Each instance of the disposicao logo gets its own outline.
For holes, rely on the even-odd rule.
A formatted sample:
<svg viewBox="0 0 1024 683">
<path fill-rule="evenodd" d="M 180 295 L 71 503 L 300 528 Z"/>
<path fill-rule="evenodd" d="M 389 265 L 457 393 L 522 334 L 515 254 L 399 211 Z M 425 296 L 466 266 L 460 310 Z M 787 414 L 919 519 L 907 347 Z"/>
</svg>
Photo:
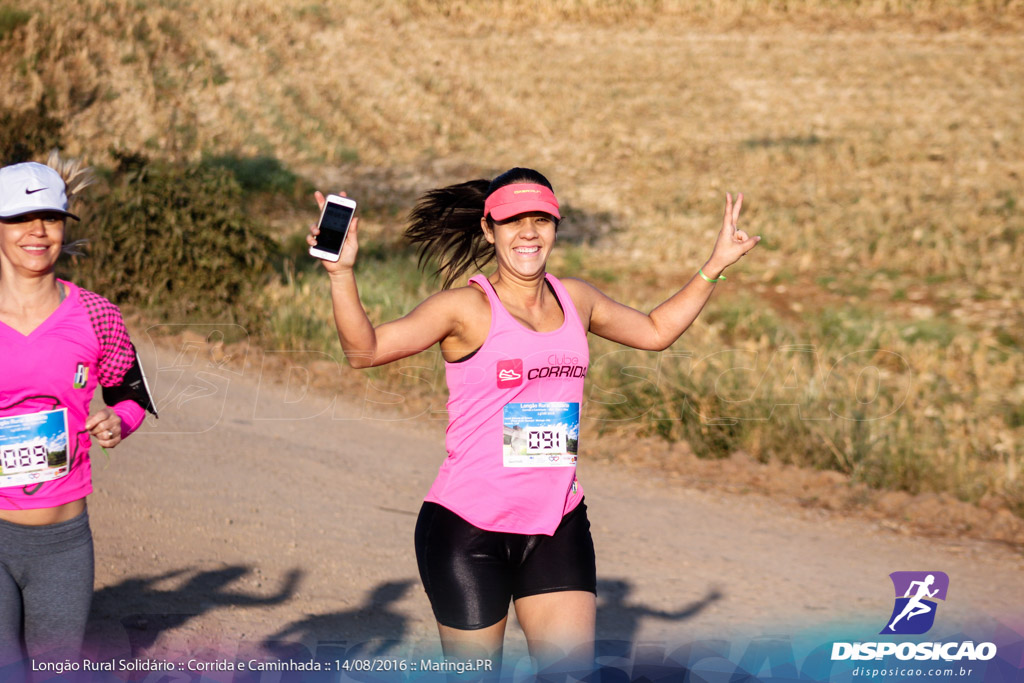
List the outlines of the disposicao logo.
<svg viewBox="0 0 1024 683">
<path fill-rule="evenodd" d="M 949 575 L 939 571 L 901 571 L 890 574 L 895 593 L 894 609 L 880 635 L 923 635 L 933 627 L 939 600 L 945 601 L 949 586 Z M 900 660 L 937 660 L 950 661 L 965 660 L 972 661 L 992 659 L 996 654 L 996 646 L 989 642 L 975 643 L 971 641 L 954 642 L 833 642 L 831 660 L 880 660 L 884 657 L 893 656 Z"/>
<path fill-rule="evenodd" d="M 902 571 L 890 573 L 890 577 L 893 583 L 896 597 L 893 611 L 885 627 L 879 634 L 901 634 L 906 635 L 923 634 L 932 628 L 936 616 L 937 600 L 945 601 L 949 585 L 949 577 L 942 571 Z"/>
<path fill-rule="evenodd" d="M 499 389 L 504 388 L 509 388 L 521 385 L 523 380 L 523 363 L 522 359 L 512 359 L 508 360 L 498 361 L 497 366 L 497 386 Z"/>
</svg>

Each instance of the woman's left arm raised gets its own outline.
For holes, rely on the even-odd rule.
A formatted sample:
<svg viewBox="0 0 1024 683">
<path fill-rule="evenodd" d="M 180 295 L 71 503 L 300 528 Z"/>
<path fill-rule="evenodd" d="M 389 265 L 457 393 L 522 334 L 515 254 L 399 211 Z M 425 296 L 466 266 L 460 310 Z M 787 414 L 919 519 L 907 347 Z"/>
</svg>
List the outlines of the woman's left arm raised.
<svg viewBox="0 0 1024 683">
<path fill-rule="evenodd" d="M 675 342 L 697 317 L 710 297 L 718 280 L 726 268 L 735 263 L 759 243 L 761 236 L 751 236 L 737 227 L 743 200 L 742 194 L 738 195 L 734 204 L 731 194 L 727 194 L 724 219 L 711 256 L 700 270 L 705 277 L 696 272 L 682 289 L 647 314 L 615 301 L 587 283 L 576 280 L 567 283 L 585 327 L 594 334 L 631 347 L 647 350 L 663 350 Z"/>
</svg>

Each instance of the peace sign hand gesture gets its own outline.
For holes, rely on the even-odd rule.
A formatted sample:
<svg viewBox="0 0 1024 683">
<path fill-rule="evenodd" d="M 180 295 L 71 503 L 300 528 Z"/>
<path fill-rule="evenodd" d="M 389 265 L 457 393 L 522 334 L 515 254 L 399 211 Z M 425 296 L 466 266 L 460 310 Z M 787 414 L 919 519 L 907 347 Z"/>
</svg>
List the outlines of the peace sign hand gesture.
<svg viewBox="0 0 1024 683">
<path fill-rule="evenodd" d="M 761 236 L 751 236 L 737 227 L 743 201 L 743 194 L 738 194 L 734 205 L 731 194 L 727 193 L 726 205 L 722 228 L 716 240 L 713 252 L 704 269 L 705 273 L 712 278 L 716 278 L 729 266 L 733 264 L 754 248 L 761 241 Z"/>
</svg>

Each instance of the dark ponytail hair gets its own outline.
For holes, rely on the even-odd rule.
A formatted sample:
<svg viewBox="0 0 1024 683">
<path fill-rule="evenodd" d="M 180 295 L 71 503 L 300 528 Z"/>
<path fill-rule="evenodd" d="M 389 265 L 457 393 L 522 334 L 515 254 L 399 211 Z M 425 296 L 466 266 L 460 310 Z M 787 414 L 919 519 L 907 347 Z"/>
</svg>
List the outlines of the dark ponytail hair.
<svg viewBox="0 0 1024 683">
<path fill-rule="evenodd" d="M 482 268 L 494 258 L 493 246 L 486 240 L 480 227 L 486 198 L 499 188 L 516 183 L 539 184 L 553 190 L 549 181 L 537 171 L 526 168 L 513 168 L 491 180 L 479 179 L 429 191 L 422 196 L 410 214 L 405 237 L 418 246 L 420 268 L 428 261 L 435 260 L 438 264 L 435 274 L 443 276 L 442 288 L 447 289 L 471 267 Z M 493 222 L 488 215 L 488 223 L 493 229 Z"/>
</svg>

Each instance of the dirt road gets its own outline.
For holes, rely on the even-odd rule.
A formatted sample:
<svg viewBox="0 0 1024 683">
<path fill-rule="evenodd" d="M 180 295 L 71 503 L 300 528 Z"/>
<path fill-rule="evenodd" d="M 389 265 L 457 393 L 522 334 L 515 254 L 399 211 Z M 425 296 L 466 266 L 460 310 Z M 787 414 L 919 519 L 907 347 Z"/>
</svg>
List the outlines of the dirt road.
<svg viewBox="0 0 1024 683">
<path fill-rule="evenodd" d="M 443 420 L 388 421 L 364 419 L 360 397 L 305 391 L 305 369 L 294 368 L 286 385 L 253 367 L 217 366 L 217 349 L 198 341 L 144 356 L 163 412 L 107 458 L 94 452 L 96 491 L 89 501 L 97 551 L 97 589 L 91 626 L 92 646 L 107 652 L 168 657 L 186 653 L 254 647 L 275 651 L 270 641 L 291 641 L 312 650 L 326 642 L 363 643 L 374 654 L 395 649 L 383 640 L 436 644 L 435 625 L 417 576 L 411 538 L 418 508 L 443 456 Z M 875 638 L 893 608 L 893 588 L 887 575 L 896 570 L 940 570 L 950 575 L 950 590 L 936 622 L 944 634 L 1016 620 L 1024 611 L 1024 557 L 1013 548 L 977 541 L 937 541 L 892 533 L 874 522 L 786 506 L 760 496 L 701 491 L 635 466 L 588 462 L 584 444 L 580 466 L 597 548 L 599 580 L 598 638 L 641 642 L 686 643 L 710 638 L 743 639 L 849 630 L 862 640 Z M 514 624 L 509 631 L 509 652 L 522 648 L 522 638 Z"/>
</svg>

